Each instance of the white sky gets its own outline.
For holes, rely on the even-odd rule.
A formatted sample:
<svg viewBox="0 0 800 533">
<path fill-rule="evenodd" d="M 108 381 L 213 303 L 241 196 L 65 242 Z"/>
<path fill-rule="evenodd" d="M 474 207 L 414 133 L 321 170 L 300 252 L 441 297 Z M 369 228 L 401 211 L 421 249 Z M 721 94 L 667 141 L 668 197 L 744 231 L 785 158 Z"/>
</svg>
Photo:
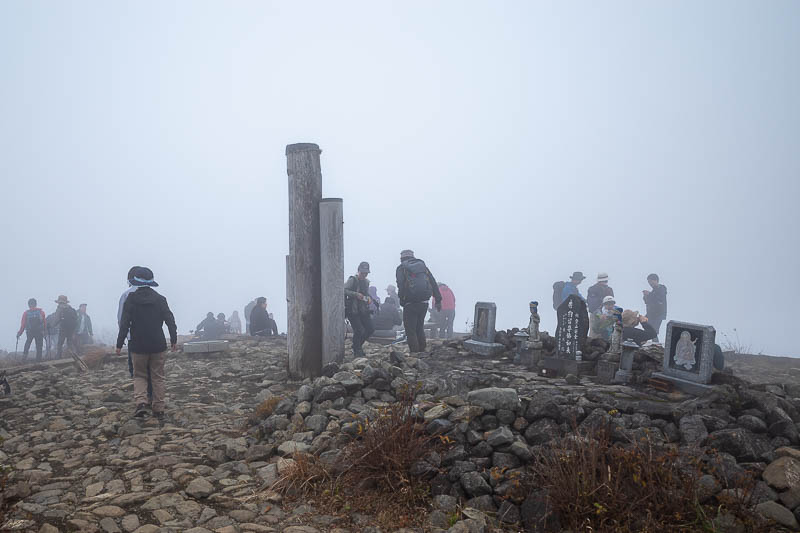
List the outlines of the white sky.
<svg viewBox="0 0 800 533">
<path fill-rule="evenodd" d="M 498 303 L 498 328 L 527 325 L 527 301 L 542 301 L 543 329 L 555 330 L 551 283 L 581 269 L 588 277 L 583 292 L 599 271 L 607 271 L 621 305 L 642 310 L 646 274 L 657 271 L 669 291 L 669 318 L 715 325 L 719 342 L 736 327 L 742 342 L 768 354 L 800 356 L 796 338 L 800 164 L 800 2 L 556 2 L 199 2 L 48 2 L 11 0 L 0 3 L 0 247 L 4 254 L 0 274 L 0 347 L 10 350 L 28 297 L 36 297 L 49 314 L 62 292 L 76 304 L 86 301 L 97 331 L 113 331 L 117 301 L 131 264 L 151 266 L 185 333 L 210 311 L 230 313 L 258 295 L 266 295 L 281 329 L 285 329 L 285 255 L 288 250 L 285 144 L 316 141 L 322 148 L 324 196 L 344 198 L 346 272 L 368 259 L 380 292 L 393 278 L 400 249 L 412 248 L 458 297 L 456 327 L 463 330 L 477 299 Z"/>
</svg>

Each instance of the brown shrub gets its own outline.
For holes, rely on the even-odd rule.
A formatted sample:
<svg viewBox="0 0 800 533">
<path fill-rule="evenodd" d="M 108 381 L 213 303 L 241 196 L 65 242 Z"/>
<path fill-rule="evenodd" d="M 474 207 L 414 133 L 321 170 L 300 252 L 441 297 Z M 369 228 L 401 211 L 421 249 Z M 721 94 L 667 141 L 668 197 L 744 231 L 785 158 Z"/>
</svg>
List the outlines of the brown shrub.
<svg viewBox="0 0 800 533">
<path fill-rule="evenodd" d="M 598 429 L 568 435 L 553 442 L 538 453 L 532 465 L 528 486 L 545 489 L 549 506 L 558 518 L 562 527 L 576 531 L 609 532 L 630 532 L 715 531 L 712 520 L 719 509 L 703 506 L 698 502 L 697 481 L 705 472 L 702 457 L 682 455 L 675 451 L 655 447 L 646 439 L 624 445 L 612 443 L 607 429 Z M 728 509 L 748 524 L 755 524 L 748 502 L 753 486 L 743 479 L 737 483 L 741 499 Z"/>
<path fill-rule="evenodd" d="M 336 460 L 327 464 L 315 456 L 295 455 L 295 463 L 271 488 L 289 497 L 308 499 L 314 497 L 317 505 L 329 512 L 349 514 L 354 511 L 376 515 L 379 524 L 388 528 L 397 528 L 420 523 L 426 514 L 430 494 L 429 485 L 424 476 L 412 474 L 414 467 L 433 452 L 445 450 L 450 441 L 445 437 L 428 435 L 416 418 L 413 410 L 414 392 L 404 392 L 398 401 L 379 411 L 379 415 L 373 419 L 360 422 L 357 435 L 340 452 Z"/>
<path fill-rule="evenodd" d="M 278 396 L 274 396 L 261 402 L 248 417 L 247 421 L 247 425 L 251 426 L 255 426 L 273 414 L 275 408 L 283 398 Z"/>
<path fill-rule="evenodd" d="M 96 345 L 86 345 L 81 348 L 82 353 L 81 358 L 89 369 L 97 369 L 102 368 L 107 356 L 109 356 L 113 353 L 113 349 L 109 347 Z"/>
</svg>

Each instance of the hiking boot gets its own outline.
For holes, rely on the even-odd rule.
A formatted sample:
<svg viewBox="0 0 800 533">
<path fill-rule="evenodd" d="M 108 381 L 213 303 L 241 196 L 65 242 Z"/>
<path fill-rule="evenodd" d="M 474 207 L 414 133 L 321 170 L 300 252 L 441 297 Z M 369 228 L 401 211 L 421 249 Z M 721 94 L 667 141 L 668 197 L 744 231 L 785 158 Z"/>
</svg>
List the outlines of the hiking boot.
<svg viewBox="0 0 800 533">
<path fill-rule="evenodd" d="M 165 415 L 164 411 L 153 411 L 153 416 L 158 420 L 163 420 L 165 419 Z"/>
<path fill-rule="evenodd" d="M 140 418 L 144 418 L 147 414 L 148 410 L 148 408 L 146 404 L 142 403 L 142 404 L 137 405 L 134 415 L 134 417 Z"/>
</svg>

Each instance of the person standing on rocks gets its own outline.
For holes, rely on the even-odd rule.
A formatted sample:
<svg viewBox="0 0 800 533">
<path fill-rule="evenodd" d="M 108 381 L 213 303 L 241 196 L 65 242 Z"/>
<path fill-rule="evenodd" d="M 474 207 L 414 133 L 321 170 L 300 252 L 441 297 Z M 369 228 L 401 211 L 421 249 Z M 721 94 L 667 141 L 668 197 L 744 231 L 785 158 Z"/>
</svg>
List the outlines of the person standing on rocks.
<svg viewBox="0 0 800 533">
<path fill-rule="evenodd" d="M 659 283 L 659 275 L 652 273 L 647 276 L 647 281 L 652 290 L 642 290 L 643 297 L 646 307 L 646 315 L 649 322 L 658 335 L 660 331 L 660 325 L 666 319 L 667 311 L 667 288 Z"/>
<path fill-rule="evenodd" d="M 440 312 L 442 308 L 442 297 L 437 283 L 431 272 L 422 260 L 415 258 L 413 250 L 403 250 L 400 255 L 401 264 L 396 268 L 396 279 L 400 304 L 403 308 L 403 321 L 410 352 L 423 352 L 426 348 L 426 342 L 424 326 L 429 300 L 433 296 L 435 309 Z"/>
<path fill-rule="evenodd" d="M 150 269 L 145 267 L 139 267 L 131 283 L 139 288 L 125 300 L 115 352 L 119 355 L 129 332 L 128 350 L 133 361 L 134 371 L 134 402 L 136 406 L 134 416 L 143 417 L 147 414 L 148 400 L 147 387 L 148 373 L 152 380 L 153 391 L 151 406 L 153 416 L 159 419 L 164 419 L 165 399 L 165 382 L 164 367 L 167 354 L 167 345 L 162 326 L 166 324 L 169 332 L 171 349 L 175 352 L 177 344 L 177 329 L 174 317 L 165 298 L 152 288 L 158 286 Z"/>
<path fill-rule="evenodd" d="M 362 262 L 358 265 L 357 274 L 349 277 L 344 285 L 345 307 L 345 314 L 353 330 L 352 344 L 354 356 L 359 357 L 364 357 L 363 344 L 374 332 L 374 327 L 369 307 L 373 299 L 369 296 L 370 284 L 367 276 L 370 272 L 369 262 Z"/>
<path fill-rule="evenodd" d="M 603 300 L 607 296 L 614 296 L 614 291 L 608 284 L 608 273 L 599 273 L 597 277 L 597 282 L 588 289 L 587 294 L 587 304 L 590 321 L 590 337 L 596 337 L 600 334 L 594 326 L 596 315 L 602 311 Z"/>
<path fill-rule="evenodd" d="M 269 316 L 266 310 L 267 308 L 267 301 L 266 297 L 259 297 L 255 300 L 256 304 L 251 311 L 249 322 L 250 324 L 250 334 L 253 336 L 268 336 L 271 332 L 271 328 L 269 322 Z"/>
<path fill-rule="evenodd" d="M 238 314 L 238 311 L 234 310 L 231 315 L 229 323 L 229 330 L 231 334 L 241 334 L 242 326 L 240 318 Z"/>
<path fill-rule="evenodd" d="M 127 281 L 128 287 L 122 294 L 119 300 L 117 318 L 118 326 L 121 326 L 122 314 L 124 305 L 129 295 L 139 289 L 139 286 L 133 284 L 134 277 L 141 267 L 139 266 L 132 266 L 127 273 Z M 152 402 L 152 381 L 149 369 L 148 368 L 147 383 L 147 392 L 148 402 Z M 131 352 L 129 349 L 128 354 L 128 367 L 131 378 L 135 377 Z"/>
<path fill-rule="evenodd" d="M 245 328 L 245 334 L 252 335 L 250 324 L 251 322 L 251 315 L 254 308 L 258 305 L 257 300 L 259 299 L 255 298 L 247 304 L 244 308 Z"/>
<path fill-rule="evenodd" d="M 79 355 L 79 349 L 76 342 L 76 335 L 78 324 L 78 314 L 76 310 L 70 306 L 68 298 L 64 295 L 60 295 L 55 302 L 58 306 L 55 315 L 55 323 L 59 328 L 59 334 L 57 344 L 57 358 L 61 359 L 64 343 L 66 342 L 68 349 L 72 350 L 75 355 Z"/>
<path fill-rule="evenodd" d="M 91 318 L 87 313 L 87 304 L 83 303 L 79 305 L 78 315 L 77 338 L 79 346 L 88 345 L 93 343 L 93 334 Z"/>
<path fill-rule="evenodd" d="M 441 321 L 439 334 L 439 338 L 450 339 L 453 335 L 453 328 L 455 313 L 456 300 L 453 292 L 445 283 L 438 283 L 438 287 L 442 298 L 441 303 L 441 310 L 440 317 Z M 432 306 L 436 306 L 434 301 Z"/>
<path fill-rule="evenodd" d="M 31 343 L 35 341 L 36 347 L 36 360 L 41 361 L 42 357 L 44 336 L 46 327 L 46 316 L 43 310 L 37 307 L 37 300 L 31 297 L 28 301 L 28 309 L 22 315 L 20 328 L 16 336 L 18 338 L 22 335 L 23 331 L 27 334 L 23 352 L 27 359 Z"/>
</svg>

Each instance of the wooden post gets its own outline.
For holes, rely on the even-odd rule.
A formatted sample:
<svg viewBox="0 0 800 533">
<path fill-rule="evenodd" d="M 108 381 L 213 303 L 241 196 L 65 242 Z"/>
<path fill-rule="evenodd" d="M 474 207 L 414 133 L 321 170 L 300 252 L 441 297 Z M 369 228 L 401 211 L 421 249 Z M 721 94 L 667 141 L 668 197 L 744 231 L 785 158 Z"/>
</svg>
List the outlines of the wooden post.
<svg viewBox="0 0 800 533">
<path fill-rule="evenodd" d="M 343 223 L 343 204 L 342 199 L 334 198 L 322 199 L 319 206 L 320 218 L 320 236 L 322 324 L 322 366 L 332 362 L 342 363 L 344 356 L 345 326 L 344 292 Z"/>
<path fill-rule="evenodd" d="M 287 282 L 288 318 L 288 366 L 290 376 L 296 379 L 320 376 L 322 367 L 322 319 L 321 296 L 320 237 L 319 205 L 321 198 L 321 181 L 320 150 L 318 145 L 310 143 L 291 144 L 286 146 L 289 201 L 289 252 L 287 267 Z"/>
</svg>

